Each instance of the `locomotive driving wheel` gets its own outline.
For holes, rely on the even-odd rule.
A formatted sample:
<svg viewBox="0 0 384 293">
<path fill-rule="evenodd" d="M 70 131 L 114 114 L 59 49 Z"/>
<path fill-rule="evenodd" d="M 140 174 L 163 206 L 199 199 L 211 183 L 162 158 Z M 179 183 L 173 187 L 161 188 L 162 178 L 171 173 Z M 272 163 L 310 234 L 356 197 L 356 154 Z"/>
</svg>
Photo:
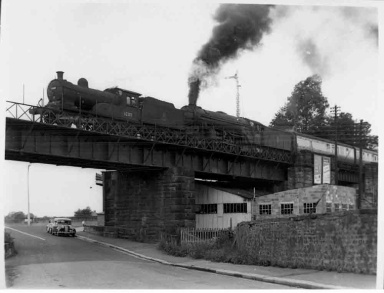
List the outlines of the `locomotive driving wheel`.
<svg viewBox="0 0 384 293">
<path fill-rule="evenodd" d="M 46 111 L 41 114 L 41 116 L 42 122 L 48 124 L 52 124 L 54 123 L 56 119 L 56 115 L 52 112 L 50 111 Z"/>
</svg>

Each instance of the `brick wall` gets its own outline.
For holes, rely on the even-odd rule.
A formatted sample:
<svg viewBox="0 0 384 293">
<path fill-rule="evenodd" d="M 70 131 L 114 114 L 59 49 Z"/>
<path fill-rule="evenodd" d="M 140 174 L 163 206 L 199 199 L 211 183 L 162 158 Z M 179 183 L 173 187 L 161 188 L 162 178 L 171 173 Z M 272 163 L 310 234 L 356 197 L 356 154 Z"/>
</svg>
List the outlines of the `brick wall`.
<svg viewBox="0 0 384 293">
<path fill-rule="evenodd" d="M 159 239 L 161 232 L 173 233 L 179 227 L 188 227 L 195 226 L 194 199 L 194 172 L 180 168 L 170 168 L 166 171 L 134 172 L 127 173 L 115 172 L 108 172 L 104 174 L 104 188 L 105 226 L 118 227 L 124 232 L 119 233 L 119 237 L 127 238 L 139 241 L 153 242 Z"/>
<path fill-rule="evenodd" d="M 376 274 L 377 234 L 377 210 L 356 210 L 329 214 L 293 217 L 291 218 L 267 219 L 249 222 L 244 222 L 239 224 L 236 231 L 236 242 L 238 249 L 244 253 L 255 264 L 260 264 L 294 268 L 302 268 L 371 274 Z"/>
</svg>

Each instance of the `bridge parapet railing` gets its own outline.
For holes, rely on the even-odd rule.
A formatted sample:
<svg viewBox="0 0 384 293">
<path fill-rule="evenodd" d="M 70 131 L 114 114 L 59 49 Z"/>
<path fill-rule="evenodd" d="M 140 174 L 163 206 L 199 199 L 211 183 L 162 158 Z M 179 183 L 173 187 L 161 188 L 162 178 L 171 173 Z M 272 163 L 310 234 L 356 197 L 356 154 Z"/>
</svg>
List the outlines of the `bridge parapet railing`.
<svg viewBox="0 0 384 293">
<path fill-rule="evenodd" d="M 22 103 L 14 102 L 10 101 L 6 101 L 7 104 L 6 109 L 6 117 L 23 120 L 34 122 L 60 126 L 67 127 L 71 127 L 82 128 L 82 120 L 86 118 L 87 113 L 83 112 L 84 113 L 73 111 L 63 111 L 59 112 L 50 108 L 39 105 L 30 105 Z M 86 130 L 91 130 L 89 129 L 83 129 Z"/>
<path fill-rule="evenodd" d="M 8 101 L 6 101 L 6 117 L 25 120 L 29 121 L 38 122 L 42 122 L 41 115 L 36 115 L 32 114 L 34 108 L 35 110 L 36 106 L 20 103 Z"/>
<path fill-rule="evenodd" d="M 230 154 L 252 158 L 256 158 L 286 163 L 292 163 L 292 155 L 289 151 L 279 150 L 264 146 L 255 145 L 243 147 L 239 144 L 235 144 L 232 140 L 218 140 L 205 138 L 187 134 L 184 130 L 128 123 L 121 121 L 95 116 L 90 113 L 84 111 L 80 112 L 67 110 L 61 111 L 54 110 L 46 107 L 29 105 L 15 102 L 7 101 L 6 117 L 59 126 L 73 128 L 105 134 L 120 136 L 166 144 L 170 144 L 222 153 Z"/>
</svg>

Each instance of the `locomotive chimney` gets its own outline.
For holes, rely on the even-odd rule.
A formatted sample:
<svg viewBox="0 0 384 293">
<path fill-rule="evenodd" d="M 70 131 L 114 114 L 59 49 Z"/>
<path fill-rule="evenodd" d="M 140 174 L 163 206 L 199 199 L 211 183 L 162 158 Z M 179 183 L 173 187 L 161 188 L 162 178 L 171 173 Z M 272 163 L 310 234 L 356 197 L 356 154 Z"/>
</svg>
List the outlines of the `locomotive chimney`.
<svg viewBox="0 0 384 293">
<path fill-rule="evenodd" d="M 56 72 L 57 74 L 57 79 L 59 80 L 63 80 L 63 76 L 64 72 L 62 71 L 58 71 Z"/>
<path fill-rule="evenodd" d="M 190 79 L 189 82 L 189 95 L 188 93 L 189 101 L 189 105 L 192 106 L 196 106 L 197 99 L 199 95 L 200 87 L 201 82 L 200 79 L 194 79 L 196 80 Z"/>
</svg>

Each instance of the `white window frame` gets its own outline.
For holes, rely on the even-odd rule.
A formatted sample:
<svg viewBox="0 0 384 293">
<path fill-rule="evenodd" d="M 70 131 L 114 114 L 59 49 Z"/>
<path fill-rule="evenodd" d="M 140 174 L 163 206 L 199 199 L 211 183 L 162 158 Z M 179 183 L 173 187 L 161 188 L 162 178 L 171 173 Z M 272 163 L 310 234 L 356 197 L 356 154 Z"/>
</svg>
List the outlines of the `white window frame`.
<svg viewBox="0 0 384 293">
<path fill-rule="evenodd" d="M 272 203 L 261 203 L 257 206 L 259 206 L 259 212 L 258 210 L 259 215 L 263 216 L 264 215 L 272 215 Z M 269 206 L 270 213 L 266 213 L 265 214 L 265 209 L 263 213 L 261 213 L 261 207 L 264 206 Z"/>
<path fill-rule="evenodd" d="M 281 202 L 280 205 L 280 214 L 283 215 L 290 215 L 294 214 L 294 202 Z M 282 213 L 283 210 L 282 205 L 292 205 L 292 208 L 291 213 Z"/>
<path fill-rule="evenodd" d="M 315 206 L 316 202 L 304 202 L 303 205 L 303 213 L 305 214 L 309 214 L 311 213 L 310 209 L 314 210 L 314 213 L 313 211 L 311 212 L 315 214 L 316 212 L 317 214 L 317 207 Z M 306 205 L 311 205 L 311 207 L 306 207 Z"/>
</svg>

